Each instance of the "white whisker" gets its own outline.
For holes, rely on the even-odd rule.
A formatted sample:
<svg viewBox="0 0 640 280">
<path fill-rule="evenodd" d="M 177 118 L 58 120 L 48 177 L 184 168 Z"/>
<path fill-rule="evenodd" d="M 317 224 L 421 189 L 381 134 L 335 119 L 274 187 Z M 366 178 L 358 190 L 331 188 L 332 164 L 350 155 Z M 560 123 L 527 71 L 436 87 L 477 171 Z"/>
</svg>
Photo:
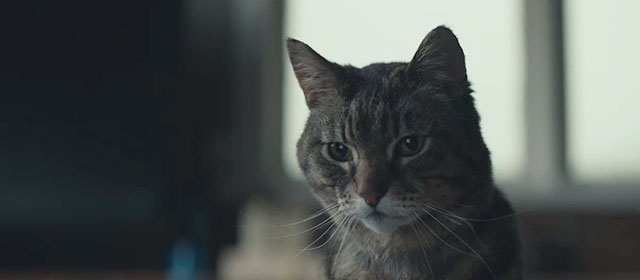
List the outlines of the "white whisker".
<svg viewBox="0 0 640 280">
<path fill-rule="evenodd" d="M 424 211 L 448 231 L 462 243 L 466 246 L 481 260 L 493 277 L 495 279 L 497 279 L 494 273 L 488 264 L 481 255 L 466 242 L 456 234 L 447 227 L 433 215 L 427 211 Z"/>
<path fill-rule="evenodd" d="M 430 201 L 432 203 L 431 207 L 434 208 L 434 211 L 444 211 L 456 216 L 456 218 L 462 219 L 467 221 L 486 222 L 499 220 L 515 216 L 531 210 L 532 209 L 525 209 L 517 211 L 501 216 L 489 218 L 475 218 L 463 217 L 456 215 L 451 212 L 446 210 L 440 206 L 437 202 L 427 198 L 426 200 Z M 469 208 L 471 206 L 464 206 Z M 444 213 L 442 213 L 448 215 L 450 214 Z"/>
<path fill-rule="evenodd" d="M 350 231 L 351 231 L 354 220 L 353 218 L 350 218 L 347 225 L 345 233 L 343 237 L 336 255 L 335 255 L 334 259 L 334 263 L 332 267 L 331 276 L 333 280 L 335 270 L 335 266 L 336 266 L 339 260 L 342 249 Z"/>
<path fill-rule="evenodd" d="M 316 218 L 324 214 L 329 211 L 333 210 L 339 206 L 337 202 L 326 207 L 311 215 L 311 216 L 300 221 L 282 225 L 275 225 L 271 227 L 277 228 L 288 227 L 293 226 L 307 222 Z"/>
<path fill-rule="evenodd" d="M 436 212 L 438 212 L 449 217 L 457 219 L 462 222 L 466 224 L 471 230 L 476 238 L 477 238 L 477 234 L 474 227 L 473 226 L 468 220 L 450 211 L 443 209 L 439 209 L 435 206 L 431 206 L 425 203 L 422 203 L 422 206 L 424 206 Z M 424 211 L 428 211 L 429 210 L 421 209 Z"/>
<path fill-rule="evenodd" d="M 325 225 L 333 218 L 329 217 L 325 219 L 325 220 L 318 224 L 308 229 L 296 233 L 279 236 L 269 237 L 268 240 L 274 240 L 292 237 L 309 232 L 313 232 Z"/>
<path fill-rule="evenodd" d="M 439 240 L 449 247 L 453 249 L 458 252 L 468 256 L 475 257 L 477 257 L 476 256 L 470 253 L 464 251 L 454 246 L 447 242 L 443 239 L 432 229 L 423 221 L 417 213 L 413 213 L 416 217 L 421 223 L 423 225 Z"/>
<path fill-rule="evenodd" d="M 433 271 L 428 257 L 424 246 L 422 240 L 422 236 L 421 236 L 416 228 L 417 225 L 415 224 L 413 220 L 411 220 L 410 223 L 411 228 L 412 228 L 416 235 L 418 239 L 419 244 L 421 248 L 430 272 L 433 276 Z"/>
<path fill-rule="evenodd" d="M 315 247 L 302 249 L 305 251 L 310 251 L 315 250 L 321 248 L 331 241 L 331 240 L 342 227 L 346 222 L 346 221 L 350 218 L 347 217 L 343 218 L 336 228 L 326 241 L 320 245 L 319 245 Z"/>
<path fill-rule="evenodd" d="M 304 247 L 301 251 L 296 254 L 295 257 L 299 256 L 301 254 L 306 251 L 309 251 L 318 249 L 322 247 L 328 243 L 333 237 L 341 226 L 347 219 L 346 215 L 340 221 L 339 223 L 333 223 L 325 232 L 312 242 L 308 245 Z M 325 242 L 318 246 L 310 248 L 312 246 L 325 236 L 330 230 L 335 227 L 337 227 L 336 228 Z"/>
</svg>

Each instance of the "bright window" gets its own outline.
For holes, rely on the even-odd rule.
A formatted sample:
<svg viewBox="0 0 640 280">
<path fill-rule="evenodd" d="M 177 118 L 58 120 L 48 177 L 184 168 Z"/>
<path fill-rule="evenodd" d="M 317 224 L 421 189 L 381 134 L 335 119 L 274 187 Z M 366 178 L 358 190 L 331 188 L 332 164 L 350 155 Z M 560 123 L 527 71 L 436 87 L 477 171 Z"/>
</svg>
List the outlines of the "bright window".
<svg viewBox="0 0 640 280">
<path fill-rule="evenodd" d="M 578 183 L 615 183 L 637 181 L 640 177 L 640 111 L 638 107 L 640 103 L 640 93 L 638 80 L 640 60 L 640 17 L 640 0 L 567 0 L 565 4 L 565 15 L 567 90 L 567 105 L 569 161 L 570 171 Z"/>
</svg>

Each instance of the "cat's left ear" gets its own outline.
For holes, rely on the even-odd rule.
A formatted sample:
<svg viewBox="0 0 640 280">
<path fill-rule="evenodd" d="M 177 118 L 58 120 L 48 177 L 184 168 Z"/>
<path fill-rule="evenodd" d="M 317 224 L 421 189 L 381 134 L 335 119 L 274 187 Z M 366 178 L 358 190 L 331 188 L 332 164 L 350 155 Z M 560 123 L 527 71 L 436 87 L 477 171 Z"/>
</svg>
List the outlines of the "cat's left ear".
<svg viewBox="0 0 640 280">
<path fill-rule="evenodd" d="M 308 108 L 312 109 L 324 100 L 337 96 L 340 89 L 340 84 L 343 68 L 339 65 L 328 61 L 303 42 L 289 38 L 287 41 L 287 48 L 290 60 L 295 74 L 300 86 L 303 90 Z"/>
<path fill-rule="evenodd" d="M 407 67 L 407 72 L 410 77 L 417 79 L 423 79 L 426 77 L 438 79 L 443 79 L 449 82 L 455 92 L 461 95 L 468 86 L 464 53 L 459 43 L 457 38 L 451 30 L 444 26 L 438 26 L 426 35 L 415 54 L 413 58 Z"/>
</svg>

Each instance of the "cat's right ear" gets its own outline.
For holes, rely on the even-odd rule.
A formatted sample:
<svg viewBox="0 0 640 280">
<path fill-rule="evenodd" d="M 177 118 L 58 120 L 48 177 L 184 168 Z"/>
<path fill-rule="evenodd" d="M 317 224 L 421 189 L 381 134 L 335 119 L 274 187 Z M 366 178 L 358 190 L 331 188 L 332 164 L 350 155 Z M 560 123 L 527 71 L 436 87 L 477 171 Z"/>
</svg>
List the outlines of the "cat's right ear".
<svg viewBox="0 0 640 280">
<path fill-rule="evenodd" d="M 311 109 L 318 105 L 321 100 L 338 94 L 340 84 L 341 70 L 341 66 L 329 61 L 324 58 L 303 42 L 290 38 L 287 41 L 287 48 L 289 57 L 296 77 L 304 93 L 307 105 Z"/>
</svg>

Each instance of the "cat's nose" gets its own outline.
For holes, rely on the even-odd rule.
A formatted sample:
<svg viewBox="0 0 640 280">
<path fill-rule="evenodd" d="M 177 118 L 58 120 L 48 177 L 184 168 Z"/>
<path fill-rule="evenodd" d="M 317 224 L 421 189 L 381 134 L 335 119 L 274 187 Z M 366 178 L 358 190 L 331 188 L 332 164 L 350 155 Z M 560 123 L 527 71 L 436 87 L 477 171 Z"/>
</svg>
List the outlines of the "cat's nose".
<svg viewBox="0 0 640 280">
<path fill-rule="evenodd" d="M 384 193 L 367 192 L 369 193 L 364 193 L 358 194 L 362 197 L 366 204 L 373 208 L 375 208 L 377 206 L 384 195 Z"/>
<path fill-rule="evenodd" d="M 364 200 L 369 206 L 375 208 L 379 203 L 383 196 L 387 193 L 391 178 L 388 164 L 383 160 L 364 160 L 358 164 L 355 176 L 356 191 Z"/>
</svg>

